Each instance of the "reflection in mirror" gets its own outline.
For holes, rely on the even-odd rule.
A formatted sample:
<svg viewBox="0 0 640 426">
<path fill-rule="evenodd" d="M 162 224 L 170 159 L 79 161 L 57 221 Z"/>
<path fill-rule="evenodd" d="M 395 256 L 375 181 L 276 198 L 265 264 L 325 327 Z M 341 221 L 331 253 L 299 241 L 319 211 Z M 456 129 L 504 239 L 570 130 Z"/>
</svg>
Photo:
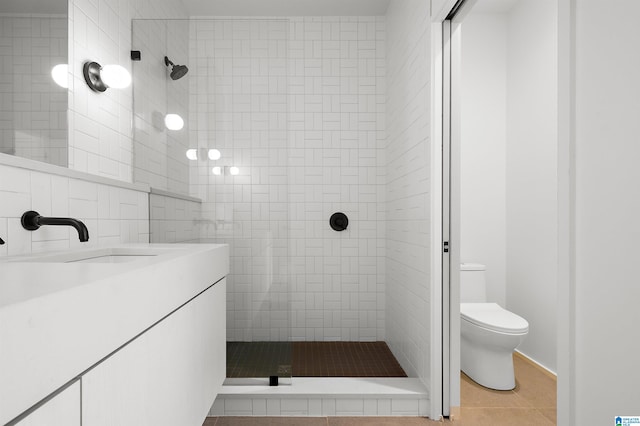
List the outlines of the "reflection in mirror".
<svg viewBox="0 0 640 426">
<path fill-rule="evenodd" d="M 67 0 L 1 0 L 0 5 L 0 152 L 67 167 L 68 161 L 67 132 L 68 87 L 69 75 L 67 70 L 68 56 L 68 35 Z"/>
</svg>

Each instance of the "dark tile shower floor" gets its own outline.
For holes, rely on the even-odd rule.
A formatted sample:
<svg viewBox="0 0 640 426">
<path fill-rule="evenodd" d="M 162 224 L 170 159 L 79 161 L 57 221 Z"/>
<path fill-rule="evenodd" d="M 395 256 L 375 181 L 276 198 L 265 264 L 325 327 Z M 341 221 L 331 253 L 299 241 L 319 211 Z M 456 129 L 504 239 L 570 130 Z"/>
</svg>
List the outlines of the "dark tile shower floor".
<svg viewBox="0 0 640 426">
<path fill-rule="evenodd" d="M 408 377 L 389 349 L 385 342 L 227 342 L 227 378 L 265 377 L 276 375 L 283 377 L 291 375 L 295 377 Z"/>
</svg>

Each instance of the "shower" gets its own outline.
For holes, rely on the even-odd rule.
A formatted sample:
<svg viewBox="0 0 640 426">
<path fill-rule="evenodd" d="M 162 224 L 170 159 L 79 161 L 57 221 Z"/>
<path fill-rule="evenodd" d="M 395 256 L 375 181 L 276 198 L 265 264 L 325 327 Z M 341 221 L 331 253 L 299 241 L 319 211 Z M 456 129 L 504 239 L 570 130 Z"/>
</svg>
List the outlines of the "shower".
<svg viewBox="0 0 640 426">
<path fill-rule="evenodd" d="M 185 75 L 186 75 L 188 71 L 188 67 L 185 65 L 176 65 L 166 56 L 165 55 L 164 60 L 166 67 L 171 66 L 171 71 L 170 76 L 172 80 L 177 80 L 181 78 Z"/>
</svg>

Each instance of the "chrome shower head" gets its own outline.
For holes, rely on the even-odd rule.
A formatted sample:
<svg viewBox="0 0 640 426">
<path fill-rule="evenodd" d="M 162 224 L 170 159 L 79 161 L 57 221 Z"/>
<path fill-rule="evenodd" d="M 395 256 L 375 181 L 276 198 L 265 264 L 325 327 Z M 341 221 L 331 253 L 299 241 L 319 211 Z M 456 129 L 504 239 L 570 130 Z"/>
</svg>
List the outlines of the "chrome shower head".
<svg viewBox="0 0 640 426">
<path fill-rule="evenodd" d="M 169 59 L 166 55 L 164 59 L 165 60 L 165 64 L 167 67 L 171 65 L 171 69 L 170 76 L 172 80 L 177 80 L 181 78 L 185 75 L 186 75 L 188 71 L 188 67 L 184 65 L 176 65 L 171 61 Z"/>
</svg>

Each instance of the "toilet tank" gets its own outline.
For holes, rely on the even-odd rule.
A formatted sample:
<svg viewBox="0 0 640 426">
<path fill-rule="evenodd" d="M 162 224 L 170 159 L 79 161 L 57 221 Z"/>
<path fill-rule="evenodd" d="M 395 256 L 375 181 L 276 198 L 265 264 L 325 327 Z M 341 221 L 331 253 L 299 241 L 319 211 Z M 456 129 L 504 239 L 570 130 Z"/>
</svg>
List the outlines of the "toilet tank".
<svg viewBox="0 0 640 426">
<path fill-rule="evenodd" d="M 474 263 L 462 263 L 460 266 L 460 303 L 479 302 L 487 302 L 486 294 L 485 265 Z"/>
</svg>

